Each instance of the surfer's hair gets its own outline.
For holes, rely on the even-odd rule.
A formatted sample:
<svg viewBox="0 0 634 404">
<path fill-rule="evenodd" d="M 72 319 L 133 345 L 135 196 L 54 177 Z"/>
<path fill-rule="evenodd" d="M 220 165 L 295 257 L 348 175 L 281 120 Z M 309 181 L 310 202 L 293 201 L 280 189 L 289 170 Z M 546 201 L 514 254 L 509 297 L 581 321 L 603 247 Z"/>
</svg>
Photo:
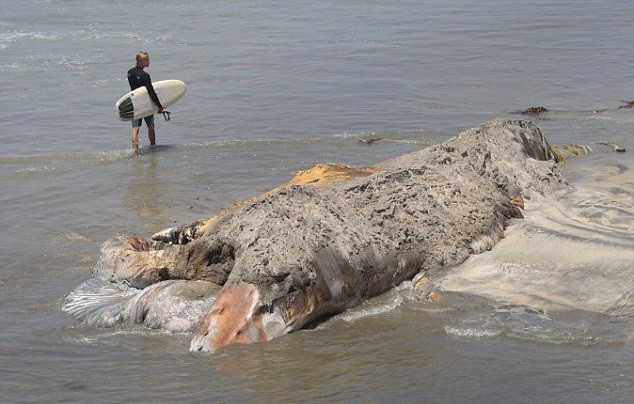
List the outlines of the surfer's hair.
<svg viewBox="0 0 634 404">
<path fill-rule="evenodd" d="M 136 61 L 138 62 L 147 59 L 149 56 L 148 52 L 144 51 L 139 51 L 136 55 Z"/>
</svg>

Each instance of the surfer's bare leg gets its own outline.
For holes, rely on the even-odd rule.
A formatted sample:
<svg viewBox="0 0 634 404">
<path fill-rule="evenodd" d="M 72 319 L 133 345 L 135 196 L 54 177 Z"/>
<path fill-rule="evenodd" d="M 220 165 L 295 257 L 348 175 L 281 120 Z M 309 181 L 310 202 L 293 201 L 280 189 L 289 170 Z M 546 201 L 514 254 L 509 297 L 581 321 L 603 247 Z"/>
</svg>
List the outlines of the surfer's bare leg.
<svg viewBox="0 0 634 404">
<path fill-rule="evenodd" d="M 140 127 L 136 126 L 138 127 L 133 127 L 131 133 L 131 142 L 133 150 L 136 156 L 137 155 L 138 155 L 139 150 L 138 139 L 139 131 Z"/>
<path fill-rule="evenodd" d="M 155 145 L 155 141 L 156 135 L 154 126 L 153 124 L 148 126 L 148 134 L 149 140 L 151 145 Z"/>
<path fill-rule="evenodd" d="M 145 118 L 146 125 L 148 129 L 148 134 L 149 140 L 151 145 L 155 145 L 156 131 L 155 133 L 154 119 L 153 114 Z"/>
</svg>

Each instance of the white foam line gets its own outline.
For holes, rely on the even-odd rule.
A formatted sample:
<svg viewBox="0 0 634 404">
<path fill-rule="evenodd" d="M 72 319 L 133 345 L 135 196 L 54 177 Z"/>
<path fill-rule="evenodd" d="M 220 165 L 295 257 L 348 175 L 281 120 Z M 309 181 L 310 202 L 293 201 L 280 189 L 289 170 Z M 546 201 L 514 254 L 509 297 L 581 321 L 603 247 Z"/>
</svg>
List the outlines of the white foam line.
<svg viewBox="0 0 634 404">
<path fill-rule="evenodd" d="M 387 312 L 391 311 L 402 304 L 403 300 L 400 296 L 396 296 L 392 301 L 385 304 L 379 306 L 375 306 L 364 309 L 357 310 L 345 312 L 341 317 L 344 321 L 353 322 L 361 318 L 378 315 Z M 373 304 L 371 302 L 367 302 L 364 306 Z"/>
<path fill-rule="evenodd" d="M 497 336 L 501 333 L 495 331 L 483 329 L 467 328 L 458 328 L 445 326 L 445 331 L 447 334 L 452 335 L 463 337 L 482 338 L 488 338 Z"/>
</svg>

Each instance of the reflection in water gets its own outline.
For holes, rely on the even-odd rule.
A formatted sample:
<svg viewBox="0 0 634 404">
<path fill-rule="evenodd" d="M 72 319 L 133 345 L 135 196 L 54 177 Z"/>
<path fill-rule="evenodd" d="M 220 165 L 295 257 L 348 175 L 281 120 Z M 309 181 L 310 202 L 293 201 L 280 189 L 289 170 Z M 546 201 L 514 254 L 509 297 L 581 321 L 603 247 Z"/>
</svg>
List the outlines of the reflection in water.
<svg viewBox="0 0 634 404">
<path fill-rule="evenodd" d="M 161 189 L 165 184 L 161 185 L 161 181 L 158 172 L 158 157 L 157 153 L 153 153 L 151 149 L 143 148 L 140 156 L 131 158 L 130 169 L 130 176 L 126 186 L 126 191 L 124 197 L 124 203 L 127 208 L 136 212 L 141 222 L 144 229 L 153 232 L 167 221 L 162 215 Z"/>
</svg>

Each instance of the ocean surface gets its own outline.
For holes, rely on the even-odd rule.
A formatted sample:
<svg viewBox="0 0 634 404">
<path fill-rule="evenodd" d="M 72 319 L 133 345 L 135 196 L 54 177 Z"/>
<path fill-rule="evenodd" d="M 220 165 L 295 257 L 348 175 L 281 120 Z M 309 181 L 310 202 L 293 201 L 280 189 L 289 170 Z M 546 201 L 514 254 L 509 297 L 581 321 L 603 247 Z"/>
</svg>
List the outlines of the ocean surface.
<svg viewBox="0 0 634 404">
<path fill-rule="evenodd" d="M 634 109 L 620 107 L 634 98 L 634 3 L 629 1 L 413 0 L 375 1 L 237 0 L 193 1 L 1 0 L 0 31 L 0 401 L 8 403 L 89 403 L 328 402 L 520 403 L 631 403 L 634 399 Z M 209 217 L 228 205 L 268 190 L 317 163 L 332 162 L 366 166 L 434 144 L 487 120 L 506 117 L 534 119 L 552 144 L 615 142 L 629 150 L 625 153 L 601 150 L 563 165 L 571 186 L 548 201 L 528 201 L 525 219 L 514 221 L 500 245 L 448 272 L 441 282 L 443 302 L 426 302 L 407 284 L 312 328 L 261 345 L 229 347 L 213 354 L 190 353 L 188 335 L 173 335 L 136 326 L 97 329 L 83 325 L 60 309 L 68 292 L 90 277 L 102 242 L 124 233 L 148 237 L 161 229 Z M 146 127 L 140 129 L 141 155 L 135 158 L 130 149 L 130 123 L 118 121 L 113 103 L 129 90 L 126 75 L 138 50 L 150 52 L 152 80 L 181 79 L 188 85 L 187 95 L 173 107 L 169 123 L 156 116 L 158 147 L 148 147 Z M 545 106 L 550 113 L 525 117 L 515 112 L 534 106 Z M 371 145 L 359 140 L 381 138 Z"/>
</svg>

